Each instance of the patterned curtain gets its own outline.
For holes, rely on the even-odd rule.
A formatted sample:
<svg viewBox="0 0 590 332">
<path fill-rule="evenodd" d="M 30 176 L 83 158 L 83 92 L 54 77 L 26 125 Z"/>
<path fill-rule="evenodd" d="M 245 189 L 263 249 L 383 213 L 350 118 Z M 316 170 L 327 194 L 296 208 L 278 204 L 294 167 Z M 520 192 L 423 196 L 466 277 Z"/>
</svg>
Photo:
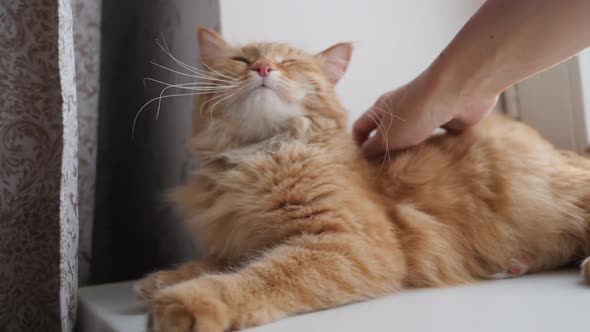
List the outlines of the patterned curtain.
<svg viewBox="0 0 590 332">
<path fill-rule="evenodd" d="M 0 0 L 0 331 L 72 331 L 76 309 L 76 292 L 78 285 L 78 246 L 81 235 L 84 249 L 90 247 L 88 240 L 91 230 L 95 173 L 100 1 L 85 0 Z M 80 275 L 86 279 L 88 267 L 84 263 Z M 88 251 L 82 250 L 82 263 L 87 262 Z"/>
<path fill-rule="evenodd" d="M 150 77 L 172 83 L 182 78 L 167 70 L 150 64 L 152 60 L 168 67 L 175 65 L 153 40 L 164 41 L 174 55 L 192 65 L 197 64 L 195 30 L 197 24 L 219 29 L 219 2 L 215 0 L 0 0 L 0 331 L 73 331 L 75 322 L 77 289 L 80 285 L 135 278 L 148 271 L 187 259 L 194 254 L 192 242 L 170 208 L 163 203 L 162 192 L 184 181 L 192 166 L 182 144 L 190 133 L 193 98 L 172 99 L 162 104 L 160 120 L 154 121 L 153 107 L 138 119 L 135 138 L 130 135 L 134 118 L 141 105 L 161 92 L 163 87 L 155 83 L 144 86 L 143 78 Z"/>
</svg>

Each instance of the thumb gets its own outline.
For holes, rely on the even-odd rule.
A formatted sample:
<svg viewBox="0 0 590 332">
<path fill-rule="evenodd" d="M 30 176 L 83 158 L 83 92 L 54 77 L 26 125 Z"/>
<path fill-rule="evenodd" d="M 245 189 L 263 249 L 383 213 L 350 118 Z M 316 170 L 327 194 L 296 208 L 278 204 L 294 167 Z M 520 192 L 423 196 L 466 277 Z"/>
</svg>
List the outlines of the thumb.
<svg viewBox="0 0 590 332">
<path fill-rule="evenodd" d="M 361 151 L 366 158 L 372 158 L 380 155 L 384 153 L 386 148 L 386 145 L 383 137 L 380 133 L 376 133 L 373 137 L 369 138 L 361 147 Z"/>
<path fill-rule="evenodd" d="M 377 128 L 377 123 L 374 118 L 369 112 L 372 112 L 372 110 L 368 110 L 354 123 L 353 130 L 353 135 L 355 140 L 358 145 L 362 145 L 366 141 L 369 136 L 371 132 Z"/>
</svg>

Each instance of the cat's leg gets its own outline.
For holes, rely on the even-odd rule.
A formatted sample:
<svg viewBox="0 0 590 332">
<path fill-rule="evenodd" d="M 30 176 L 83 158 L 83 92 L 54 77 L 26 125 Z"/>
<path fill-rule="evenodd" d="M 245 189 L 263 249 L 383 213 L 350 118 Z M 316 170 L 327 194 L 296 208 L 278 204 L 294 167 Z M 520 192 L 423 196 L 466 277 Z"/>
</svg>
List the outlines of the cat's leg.
<svg viewBox="0 0 590 332">
<path fill-rule="evenodd" d="M 379 296 L 399 290 L 405 273 L 405 264 L 399 248 L 391 242 L 375 241 L 349 235 L 324 235 L 301 236 L 271 250 L 255 261 L 236 272 L 205 276 L 171 286 L 157 293 L 154 300 L 148 323 L 150 331 L 183 332 L 196 331 L 219 332 L 256 326 L 293 314 L 328 308 Z"/>
<path fill-rule="evenodd" d="M 134 289 L 137 299 L 146 304 L 150 303 L 155 293 L 165 287 L 187 280 L 198 277 L 204 273 L 218 271 L 219 265 L 215 259 L 211 258 L 208 258 L 201 261 L 194 261 L 183 264 L 177 268 L 172 270 L 164 270 L 151 273 L 135 283 Z"/>
</svg>

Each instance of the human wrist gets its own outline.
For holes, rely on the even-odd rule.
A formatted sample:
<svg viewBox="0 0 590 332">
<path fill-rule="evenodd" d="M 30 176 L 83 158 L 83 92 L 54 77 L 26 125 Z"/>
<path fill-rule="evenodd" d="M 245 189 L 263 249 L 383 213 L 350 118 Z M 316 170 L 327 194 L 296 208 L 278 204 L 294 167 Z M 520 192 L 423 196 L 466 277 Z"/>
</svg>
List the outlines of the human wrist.
<svg viewBox="0 0 590 332">
<path fill-rule="evenodd" d="M 450 120 L 456 116 L 460 108 L 458 106 L 461 94 L 461 90 L 460 85 L 455 82 L 451 83 L 452 80 L 444 72 L 442 67 L 434 63 L 413 80 L 410 84 L 415 86 L 420 92 L 422 99 L 424 111 L 428 111 L 429 115 L 436 125 L 441 125 L 445 122 Z"/>
<path fill-rule="evenodd" d="M 436 103 L 433 107 L 436 117 L 441 123 L 461 116 L 465 113 L 478 112 L 482 112 L 482 109 L 493 107 L 501 91 L 495 91 L 486 87 L 486 79 L 481 77 L 486 77 L 481 69 L 468 70 L 469 64 L 459 65 L 457 61 L 444 56 L 442 53 L 420 76 L 429 91 L 430 99 Z"/>
</svg>

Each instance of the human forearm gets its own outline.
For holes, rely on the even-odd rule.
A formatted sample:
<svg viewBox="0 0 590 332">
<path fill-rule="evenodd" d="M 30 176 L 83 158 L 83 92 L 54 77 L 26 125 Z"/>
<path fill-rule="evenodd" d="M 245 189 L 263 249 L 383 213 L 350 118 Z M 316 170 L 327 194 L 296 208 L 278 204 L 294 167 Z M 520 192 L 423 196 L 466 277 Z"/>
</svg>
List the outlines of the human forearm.
<svg viewBox="0 0 590 332">
<path fill-rule="evenodd" d="M 440 77 L 440 84 L 463 96 L 486 96 L 497 95 L 512 85 L 542 70 L 552 66 L 574 55 L 590 45 L 590 0 L 569 0 L 565 1 L 545 0 L 489 0 L 480 8 L 436 60 L 429 70 Z"/>
<path fill-rule="evenodd" d="M 380 155 L 389 149 L 396 150 L 416 145 L 429 137 L 434 129 L 441 126 L 452 131 L 460 131 L 476 123 L 492 110 L 500 94 L 510 86 L 540 71 L 550 67 L 574 55 L 590 45 L 590 0 L 488 0 L 467 23 L 434 62 L 416 78 L 405 85 L 382 95 L 371 109 L 357 120 L 354 127 L 354 135 L 364 154 L 369 157 Z M 382 123 L 389 124 L 386 131 L 382 129 Z M 378 135 L 369 136 L 373 130 L 378 130 Z"/>
</svg>

